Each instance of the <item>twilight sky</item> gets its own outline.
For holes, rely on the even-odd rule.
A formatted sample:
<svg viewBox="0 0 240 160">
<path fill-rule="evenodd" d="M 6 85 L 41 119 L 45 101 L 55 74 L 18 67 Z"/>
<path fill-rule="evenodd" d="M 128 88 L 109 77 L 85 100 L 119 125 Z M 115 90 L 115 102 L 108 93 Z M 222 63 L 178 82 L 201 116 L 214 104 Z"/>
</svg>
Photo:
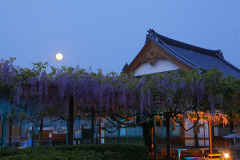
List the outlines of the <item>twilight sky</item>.
<svg viewBox="0 0 240 160">
<path fill-rule="evenodd" d="M 117 1 L 109 0 L 40 0 L 0 0 L 0 58 L 9 59 L 9 57 L 17 57 L 15 64 L 24 67 L 28 67 L 32 68 L 32 62 L 46 62 L 56 67 L 67 66 L 75 67 L 78 63 L 81 68 L 88 69 L 91 65 L 93 70 L 102 69 L 104 73 L 108 73 L 112 71 L 120 73 L 123 67 L 126 62 L 130 63 L 144 45 L 148 28 L 154 29 L 158 33 L 173 39 L 201 47 L 214 50 L 221 49 L 224 55 L 225 59 L 240 69 L 240 0 L 234 0 L 229 1 L 223 0 L 170 0 L 121 0 Z M 62 53 L 64 57 L 62 61 L 57 61 L 55 56 L 58 52 Z"/>
</svg>

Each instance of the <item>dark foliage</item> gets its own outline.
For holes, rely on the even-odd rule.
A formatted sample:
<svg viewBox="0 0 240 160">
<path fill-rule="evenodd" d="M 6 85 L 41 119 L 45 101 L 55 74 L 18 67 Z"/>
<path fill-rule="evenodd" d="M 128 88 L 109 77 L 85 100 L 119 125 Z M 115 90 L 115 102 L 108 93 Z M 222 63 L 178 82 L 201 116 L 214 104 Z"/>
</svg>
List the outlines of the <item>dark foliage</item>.
<svg viewBox="0 0 240 160">
<path fill-rule="evenodd" d="M 9 148 L 0 149 L 0 159 L 5 160 L 25 160 L 29 159 L 34 160 L 73 160 L 77 159 L 82 160 L 98 160 L 96 159 L 103 160 L 144 160 L 148 159 L 148 151 L 147 147 L 139 145 L 135 145 L 113 144 L 106 144 L 108 145 L 103 144 L 99 145 L 84 145 L 62 146 L 46 146 L 26 148 L 25 149 Z"/>
</svg>

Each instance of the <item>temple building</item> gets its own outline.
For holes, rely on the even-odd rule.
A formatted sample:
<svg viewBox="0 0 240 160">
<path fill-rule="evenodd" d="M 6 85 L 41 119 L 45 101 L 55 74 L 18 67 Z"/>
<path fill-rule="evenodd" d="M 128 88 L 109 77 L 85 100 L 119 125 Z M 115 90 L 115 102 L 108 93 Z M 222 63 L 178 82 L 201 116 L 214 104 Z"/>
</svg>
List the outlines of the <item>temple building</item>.
<svg viewBox="0 0 240 160">
<path fill-rule="evenodd" d="M 216 67 L 220 71 L 222 72 L 224 76 L 231 75 L 237 78 L 240 78 L 240 70 L 236 67 L 224 59 L 223 53 L 219 50 L 211 50 L 202 48 L 188 44 L 175 40 L 168 38 L 157 33 L 154 30 L 150 29 L 147 34 L 145 44 L 141 50 L 134 59 L 125 70 L 124 72 L 128 74 L 133 72 L 135 76 L 140 76 L 144 74 L 149 74 L 159 72 L 168 72 L 174 70 L 182 69 L 186 71 L 189 71 L 196 68 L 200 68 L 202 72 L 206 72 L 208 70 L 212 67 Z"/>
<path fill-rule="evenodd" d="M 127 74 L 134 73 L 135 76 L 140 77 L 145 74 L 159 73 L 164 72 L 168 72 L 181 69 L 188 71 L 198 68 L 200 73 L 203 73 L 207 71 L 211 68 L 215 67 L 224 74 L 222 75 L 225 76 L 230 75 L 240 79 L 240 70 L 236 67 L 224 59 L 223 53 L 219 50 L 211 50 L 202 48 L 192 45 L 168 38 L 157 33 L 153 30 L 151 28 L 148 32 L 144 46 L 128 66 L 122 71 Z M 209 147 L 209 130 L 208 121 L 200 121 L 196 128 L 194 128 L 189 131 L 184 131 L 181 126 L 177 123 L 175 130 L 171 131 L 172 147 L 175 148 L 193 147 L 196 146 L 196 136 L 197 134 L 198 147 Z M 212 132 L 213 147 L 223 146 L 229 145 L 227 140 L 226 140 L 221 137 L 230 133 L 230 127 L 226 125 L 215 123 L 213 127 Z M 157 144 L 158 147 L 164 148 L 166 143 L 166 127 L 157 124 L 156 130 Z M 188 120 L 184 120 L 184 124 L 186 128 L 190 128 L 194 124 L 193 120 Z"/>
</svg>

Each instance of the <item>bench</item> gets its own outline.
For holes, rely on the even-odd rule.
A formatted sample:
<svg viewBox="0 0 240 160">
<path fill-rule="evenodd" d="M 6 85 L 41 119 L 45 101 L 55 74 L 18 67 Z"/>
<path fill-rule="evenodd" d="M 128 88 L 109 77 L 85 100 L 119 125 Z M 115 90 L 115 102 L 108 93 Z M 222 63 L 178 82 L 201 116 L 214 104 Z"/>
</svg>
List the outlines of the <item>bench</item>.
<svg viewBox="0 0 240 160">
<path fill-rule="evenodd" d="M 188 157 L 197 157 L 195 158 L 199 157 L 202 157 L 201 151 L 199 150 L 181 150 L 180 152 L 180 156 L 181 158 Z"/>
</svg>

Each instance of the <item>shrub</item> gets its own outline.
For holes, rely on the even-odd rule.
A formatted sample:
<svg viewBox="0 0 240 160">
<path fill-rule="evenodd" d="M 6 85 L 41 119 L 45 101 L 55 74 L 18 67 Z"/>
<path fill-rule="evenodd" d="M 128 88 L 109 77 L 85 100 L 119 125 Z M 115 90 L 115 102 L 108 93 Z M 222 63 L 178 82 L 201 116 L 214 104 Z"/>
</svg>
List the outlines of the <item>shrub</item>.
<svg viewBox="0 0 240 160">
<path fill-rule="evenodd" d="M 0 149 L 0 158 L 3 157 L 11 155 L 15 155 L 20 153 L 20 149 L 16 148 L 11 148 L 7 147 L 7 148 Z"/>
<path fill-rule="evenodd" d="M 37 153 L 25 153 L 23 152 L 19 154 L 8 156 L 1 158 L 1 160 L 101 160 L 103 156 L 101 153 L 96 153 L 93 151 L 80 151 L 76 152 L 72 151 L 63 152 L 59 150 L 51 149 L 49 150 L 47 150 L 44 152 L 36 154 Z"/>
<path fill-rule="evenodd" d="M 148 160 L 148 148 L 144 146 L 137 145 L 115 144 L 96 144 L 94 145 L 83 145 L 61 146 L 45 146 L 31 147 L 23 149 L 12 148 L 0 149 L 0 158 L 3 160 L 40 160 Z"/>
<path fill-rule="evenodd" d="M 75 150 L 86 150 L 84 151 L 92 150 L 96 152 L 100 152 L 103 154 L 107 151 L 118 153 L 122 156 L 121 158 L 125 160 L 145 160 L 149 158 L 148 155 L 148 149 L 146 146 L 138 145 L 120 144 L 97 144 L 93 145 L 89 144 L 90 145 L 85 144 L 87 145 L 82 145 L 64 146 L 56 146 L 55 148 L 58 150 L 63 150 L 61 151 L 68 150 L 70 151 Z"/>
</svg>

